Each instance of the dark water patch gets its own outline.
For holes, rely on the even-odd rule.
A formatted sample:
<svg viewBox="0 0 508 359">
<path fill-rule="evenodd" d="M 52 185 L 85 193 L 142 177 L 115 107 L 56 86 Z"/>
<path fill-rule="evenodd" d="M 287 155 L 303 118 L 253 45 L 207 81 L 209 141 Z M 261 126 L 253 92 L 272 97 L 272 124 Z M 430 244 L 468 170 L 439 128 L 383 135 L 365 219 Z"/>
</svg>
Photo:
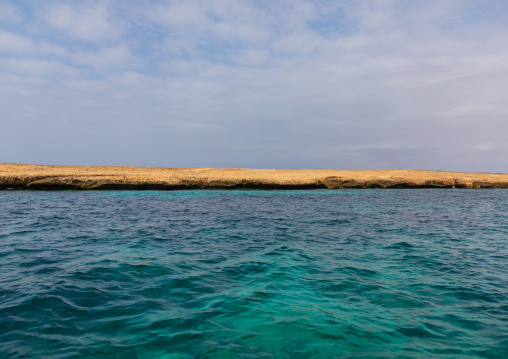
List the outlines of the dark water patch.
<svg viewBox="0 0 508 359">
<path fill-rule="evenodd" d="M 407 250 L 415 248 L 415 245 L 407 242 L 406 241 L 403 241 L 399 242 L 389 245 L 389 248 L 392 249 L 396 250 L 398 249 L 403 250 L 407 249 Z"/>
</svg>

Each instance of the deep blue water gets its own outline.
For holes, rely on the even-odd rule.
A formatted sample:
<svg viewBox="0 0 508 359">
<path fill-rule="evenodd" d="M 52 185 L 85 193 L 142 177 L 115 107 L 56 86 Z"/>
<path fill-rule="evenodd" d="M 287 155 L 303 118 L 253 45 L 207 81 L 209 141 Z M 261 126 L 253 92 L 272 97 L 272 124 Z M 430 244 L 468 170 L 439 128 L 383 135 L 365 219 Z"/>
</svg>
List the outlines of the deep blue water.
<svg viewBox="0 0 508 359">
<path fill-rule="evenodd" d="M 158 191 L 58 192 L 0 191 L 0 358 L 420 358 L 508 358 L 508 190 L 414 190 L 219 191 Z"/>
</svg>

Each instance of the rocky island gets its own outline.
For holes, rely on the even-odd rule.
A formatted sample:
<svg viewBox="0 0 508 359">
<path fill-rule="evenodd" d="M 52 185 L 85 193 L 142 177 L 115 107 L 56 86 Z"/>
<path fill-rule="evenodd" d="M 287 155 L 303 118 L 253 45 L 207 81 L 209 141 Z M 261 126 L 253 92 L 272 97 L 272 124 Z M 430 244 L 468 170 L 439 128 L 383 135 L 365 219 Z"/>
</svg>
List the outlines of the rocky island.
<svg viewBox="0 0 508 359">
<path fill-rule="evenodd" d="M 245 169 L 237 168 L 231 169 L 197 168 L 146 167 L 110 166 L 67 166 L 0 163 L 0 189 L 62 190 L 67 189 L 90 190 L 166 190 L 189 189 L 310 189 L 385 188 L 508 188 L 508 174 L 451 172 L 418 170 L 371 170 L 359 171 L 337 170 L 294 170 L 272 169 Z"/>
</svg>

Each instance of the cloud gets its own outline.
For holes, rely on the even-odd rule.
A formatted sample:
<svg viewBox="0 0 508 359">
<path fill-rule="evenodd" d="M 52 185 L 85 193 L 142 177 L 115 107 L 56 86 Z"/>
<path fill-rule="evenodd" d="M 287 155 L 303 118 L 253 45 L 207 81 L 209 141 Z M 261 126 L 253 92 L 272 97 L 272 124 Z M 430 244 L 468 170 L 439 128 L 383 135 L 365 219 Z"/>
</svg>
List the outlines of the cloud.
<svg viewBox="0 0 508 359">
<path fill-rule="evenodd" d="M 21 19 L 21 15 L 19 14 L 19 10 L 13 5 L 6 1 L 2 1 L 4 2 L 0 2 L 0 22 L 3 23 L 10 24 L 19 22 Z"/>
<path fill-rule="evenodd" d="M 71 5 L 68 3 L 56 3 L 48 6 L 45 11 L 44 16 L 47 23 L 50 27 L 58 31 L 61 36 L 89 42 L 94 42 L 106 40 L 116 39 L 123 34 L 123 25 L 121 21 L 112 17 L 107 7 L 103 4 L 79 3 Z"/>
<path fill-rule="evenodd" d="M 32 40 L 28 37 L 23 35 L 17 34 L 11 32 L 0 30 L 0 52 L 11 54 L 17 54 L 28 53 L 33 51 L 33 45 Z"/>
<path fill-rule="evenodd" d="M 179 27 L 183 28 L 188 27 L 193 27 L 201 28 L 206 27 L 209 23 L 209 18 L 200 6 L 199 2 L 193 1 L 173 1 L 166 4 L 159 4 L 150 12 L 154 19 L 158 20 L 163 25 L 170 27 Z"/>
<path fill-rule="evenodd" d="M 39 53 L 43 55 L 52 55 L 57 57 L 66 58 L 70 57 L 70 51 L 65 48 L 65 47 L 52 43 L 44 41 L 40 41 L 36 44 L 36 48 Z"/>
<path fill-rule="evenodd" d="M 74 75 L 78 72 L 73 67 L 66 65 L 61 62 L 26 58 L 22 59 L 9 58 L 7 59 L 0 59 L 0 68 L 5 72 L 12 74 L 17 74 L 36 75 L 42 77 L 50 75 L 56 75 L 67 76 Z"/>
<path fill-rule="evenodd" d="M 34 41 L 31 37 L 6 31 L 0 30 L 0 54 L 3 53 L 12 56 L 23 56 L 46 55 L 51 55 L 59 57 L 69 57 L 69 51 L 59 45 L 45 41 Z"/>
<path fill-rule="evenodd" d="M 0 95 L 4 100 L 1 117 L 15 135 L 1 137 L 0 150 L 5 152 L 26 138 L 17 123 L 48 125 L 37 130 L 42 138 L 52 138 L 41 151 L 21 151 L 9 161 L 58 163 L 57 146 L 68 145 L 69 160 L 86 152 L 81 164 L 119 164 L 248 167 L 317 168 L 418 168 L 454 170 L 506 171 L 508 120 L 508 7 L 501 2 L 461 1 L 312 1 L 301 0 L 270 2 L 224 0 L 154 1 L 148 6 L 111 0 L 105 3 L 78 1 L 72 3 L 50 2 L 46 5 L 25 5 L 21 19 L 0 31 Z M 53 136 L 50 129 L 68 138 L 63 142 Z"/>
<path fill-rule="evenodd" d="M 137 60 L 130 50 L 128 46 L 122 45 L 121 46 L 109 47 L 94 51 L 89 51 L 87 52 L 83 51 L 75 52 L 72 56 L 73 63 L 83 66 L 93 68 L 98 70 L 115 69 L 125 69 L 136 66 Z"/>
<path fill-rule="evenodd" d="M 480 143 L 482 144 L 477 144 L 477 145 L 473 147 L 473 150 L 477 152 L 487 151 L 492 149 L 495 147 L 490 143 Z"/>
</svg>

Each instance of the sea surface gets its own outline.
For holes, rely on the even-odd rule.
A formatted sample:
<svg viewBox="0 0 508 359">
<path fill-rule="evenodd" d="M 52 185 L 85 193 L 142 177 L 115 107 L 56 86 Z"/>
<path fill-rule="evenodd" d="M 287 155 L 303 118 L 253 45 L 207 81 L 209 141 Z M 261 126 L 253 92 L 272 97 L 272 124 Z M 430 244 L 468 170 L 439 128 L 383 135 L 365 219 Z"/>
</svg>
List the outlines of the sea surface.
<svg viewBox="0 0 508 359">
<path fill-rule="evenodd" d="M 106 191 L 102 192 L 58 191 L 51 192 L 0 191 L 0 358 L 455 358 L 508 358 L 508 190 L 417 189 L 371 190 L 243 191 Z"/>
</svg>

